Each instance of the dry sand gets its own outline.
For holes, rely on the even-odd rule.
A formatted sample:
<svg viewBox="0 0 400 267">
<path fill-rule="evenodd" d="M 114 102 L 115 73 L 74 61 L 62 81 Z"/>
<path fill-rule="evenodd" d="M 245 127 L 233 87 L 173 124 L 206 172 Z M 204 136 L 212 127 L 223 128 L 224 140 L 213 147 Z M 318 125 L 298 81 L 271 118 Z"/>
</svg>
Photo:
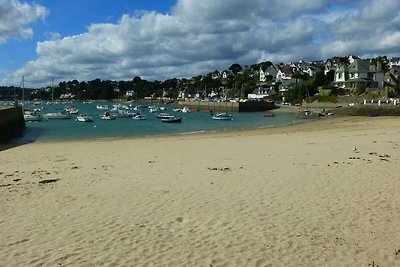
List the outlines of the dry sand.
<svg viewBox="0 0 400 267">
<path fill-rule="evenodd" d="M 280 128 L 193 136 L 104 141 L 52 143 L 33 143 L 0 151 L 0 266 L 369 266 L 400 266 L 400 256 L 394 253 L 400 249 L 400 177 L 399 172 L 400 146 L 400 119 L 379 117 L 375 118 L 339 118 Z"/>
</svg>

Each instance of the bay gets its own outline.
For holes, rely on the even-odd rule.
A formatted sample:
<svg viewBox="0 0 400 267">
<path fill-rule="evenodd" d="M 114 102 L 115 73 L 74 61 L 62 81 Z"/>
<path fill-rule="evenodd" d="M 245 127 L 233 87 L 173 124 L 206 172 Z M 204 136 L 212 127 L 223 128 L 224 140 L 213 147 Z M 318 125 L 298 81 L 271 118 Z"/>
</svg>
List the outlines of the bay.
<svg viewBox="0 0 400 267">
<path fill-rule="evenodd" d="M 229 113 L 234 116 L 234 120 L 230 121 L 223 121 L 213 120 L 209 112 L 202 111 L 186 113 L 177 112 L 173 112 L 174 105 L 163 105 L 167 110 L 154 113 L 150 113 L 148 107 L 143 108 L 140 113 L 147 116 L 147 120 L 134 120 L 131 118 L 118 118 L 114 120 L 101 120 L 100 115 L 106 111 L 95 108 L 98 105 L 106 105 L 113 106 L 117 102 L 94 102 L 89 104 L 80 102 L 73 102 L 67 104 L 63 103 L 48 105 L 33 106 L 30 102 L 24 105 L 24 109 L 42 108 L 41 114 L 49 112 L 63 110 L 65 106 L 72 106 L 79 109 L 79 114 L 87 114 L 93 117 L 93 122 L 89 123 L 77 122 L 76 115 L 72 115 L 72 119 L 62 120 L 44 120 L 40 122 L 26 122 L 27 128 L 24 133 L 23 141 L 29 142 L 36 141 L 60 141 L 83 140 L 132 137 L 173 135 L 182 134 L 182 135 L 206 132 L 213 132 L 241 130 L 272 127 L 296 123 L 295 114 L 282 112 L 270 111 L 267 113 L 274 113 L 275 117 L 263 117 L 264 112 L 243 112 L 239 113 L 235 112 Z M 178 117 L 182 117 L 182 123 L 164 123 L 155 116 L 161 112 L 167 113 Z"/>
</svg>

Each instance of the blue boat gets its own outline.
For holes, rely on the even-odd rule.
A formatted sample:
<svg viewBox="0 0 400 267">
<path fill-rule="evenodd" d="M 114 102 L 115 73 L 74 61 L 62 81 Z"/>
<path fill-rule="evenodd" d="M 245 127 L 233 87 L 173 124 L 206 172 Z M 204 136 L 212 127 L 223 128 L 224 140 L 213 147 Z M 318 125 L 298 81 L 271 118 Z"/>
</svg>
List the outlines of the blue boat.
<svg viewBox="0 0 400 267">
<path fill-rule="evenodd" d="M 212 119 L 217 120 L 232 120 L 235 118 L 231 115 L 226 113 L 219 113 L 212 115 Z"/>
</svg>

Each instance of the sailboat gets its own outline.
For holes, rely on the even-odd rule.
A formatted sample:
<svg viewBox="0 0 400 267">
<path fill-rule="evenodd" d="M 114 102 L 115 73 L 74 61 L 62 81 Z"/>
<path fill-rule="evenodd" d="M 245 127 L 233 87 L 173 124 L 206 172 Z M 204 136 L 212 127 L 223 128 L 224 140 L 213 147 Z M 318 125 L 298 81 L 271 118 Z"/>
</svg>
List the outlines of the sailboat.
<svg viewBox="0 0 400 267">
<path fill-rule="evenodd" d="M 59 112 L 54 112 L 54 80 L 52 80 L 52 112 L 45 114 L 44 117 L 46 119 L 69 119 L 71 118 L 71 114 L 65 111 Z"/>
<path fill-rule="evenodd" d="M 296 114 L 296 118 L 303 119 L 318 119 L 322 117 L 324 116 L 320 113 L 316 113 L 312 110 L 308 108 L 309 100 L 310 100 L 310 96 L 308 88 L 306 88 L 306 105 L 305 109 L 299 110 L 300 111 Z"/>
<path fill-rule="evenodd" d="M 29 121 L 42 121 L 43 117 L 42 115 L 33 110 L 23 109 L 23 113 L 24 121 L 28 122 Z M 24 75 L 22 78 L 22 95 L 21 104 L 23 107 L 24 103 Z"/>
</svg>

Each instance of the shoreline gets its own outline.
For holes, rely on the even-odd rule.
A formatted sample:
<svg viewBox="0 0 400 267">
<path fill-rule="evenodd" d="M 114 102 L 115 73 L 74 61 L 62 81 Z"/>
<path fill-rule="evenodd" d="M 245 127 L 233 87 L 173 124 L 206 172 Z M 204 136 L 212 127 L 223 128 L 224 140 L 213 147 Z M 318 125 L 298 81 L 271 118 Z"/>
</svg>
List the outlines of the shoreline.
<svg viewBox="0 0 400 267">
<path fill-rule="evenodd" d="M 391 120 L 396 118 L 389 116 L 381 116 L 378 118 L 373 118 L 353 116 L 334 116 L 318 119 L 306 119 L 279 125 L 274 125 L 262 127 L 238 129 L 230 129 L 190 132 L 142 135 L 132 136 L 108 137 L 91 139 L 63 140 L 40 140 L 36 141 L 20 142 L 15 138 L 16 142 L 12 142 L 11 144 L 19 145 L 32 144 L 46 144 L 69 143 L 80 143 L 103 142 L 126 141 L 142 140 L 147 139 L 152 139 L 156 140 L 161 139 L 165 139 L 200 138 L 231 137 L 245 135 L 269 135 L 300 132 L 307 132 L 325 130 L 329 130 L 329 126 L 340 127 L 344 123 L 348 122 L 365 123 L 371 120 Z M 348 129 L 348 125 L 343 127 Z M 0 150 L 2 145 L 0 144 Z"/>
<path fill-rule="evenodd" d="M 1 265 L 10 266 L 54 265 L 87 266 L 103 265 L 204 266 L 366 266 L 373 262 L 381 266 L 396 266 L 400 260 L 394 253 L 400 246 L 400 236 L 396 234 L 400 224 L 400 213 L 396 203 L 400 202 L 398 171 L 400 160 L 400 121 L 392 117 L 338 117 L 289 126 L 231 132 L 150 138 L 79 142 L 33 143 L 0 151 L 0 204 L 0 241 Z"/>
</svg>

